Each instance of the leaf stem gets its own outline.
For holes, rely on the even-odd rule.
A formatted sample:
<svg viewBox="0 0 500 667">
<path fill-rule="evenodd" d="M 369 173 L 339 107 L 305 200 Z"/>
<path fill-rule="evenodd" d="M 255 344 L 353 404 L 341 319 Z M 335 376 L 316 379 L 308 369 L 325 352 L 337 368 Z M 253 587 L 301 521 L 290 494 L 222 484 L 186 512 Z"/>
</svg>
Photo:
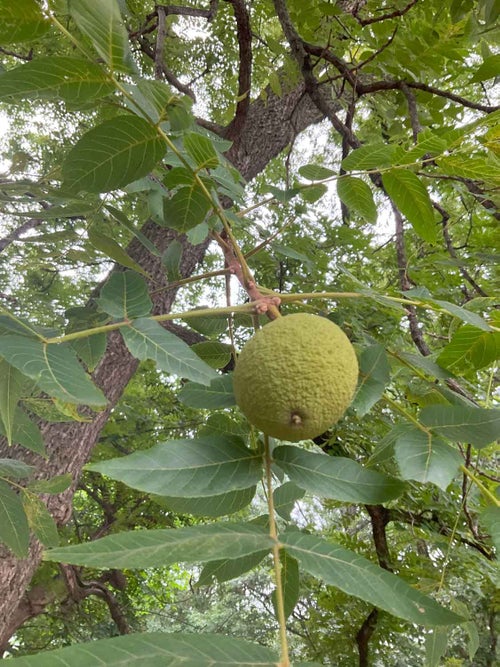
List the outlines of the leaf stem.
<svg viewBox="0 0 500 667">
<path fill-rule="evenodd" d="M 459 467 L 463 474 L 467 476 L 479 489 L 485 498 L 487 498 L 495 507 L 500 507 L 500 500 L 482 483 L 480 479 L 463 464 Z"/>
<path fill-rule="evenodd" d="M 274 504 L 272 478 L 272 459 L 270 448 L 269 436 L 264 433 L 266 483 L 268 508 L 269 512 L 269 533 L 274 542 L 273 553 L 274 570 L 276 589 L 276 607 L 279 626 L 279 630 L 281 653 L 279 667 L 290 667 L 290 663 L 286 625 L 286 619 L 284 607 L 284 595 L 282 579 L 282 567 L 280 557 L 280 545 L 278 539 Z"/>
<path fill-rule="evenodd" d="M 392 409 L 398 412 L 402 415 L 409 421 L 412 423 L 420 430 L 430 437 L 432 437 L 432 434 L 430 430 L 419 422 L 417 418 L 413 415 L 391 398 L 384 393 L 383 399 Z"/>
</svg>

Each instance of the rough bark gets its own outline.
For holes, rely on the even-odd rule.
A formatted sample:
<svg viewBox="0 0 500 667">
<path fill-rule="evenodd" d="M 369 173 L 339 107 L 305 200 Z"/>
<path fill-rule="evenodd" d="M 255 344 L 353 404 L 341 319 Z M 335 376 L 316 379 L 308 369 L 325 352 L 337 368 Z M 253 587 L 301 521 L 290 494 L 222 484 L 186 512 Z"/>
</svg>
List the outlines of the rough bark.
<svg viewBox="0 0 500 667">
<path fill-rule="evenodd" d="M 88 460 L 101 431 L 110 414 L 137 368 L 137 362 L 128 352 L 118 332 L 109 335 L 106 353 L 93 376 L 95 382 L 104 392 L 109 402 L 106 410 L 96 414 L 90 423 L 45 424 L 42 428 L 48 456 L 46 460 L 19 448 L 9 448 L 4 440 L 0 442 L 0 457 L 11 457 L 15 455 L 37 465 L 39 477 L 46 478 L 69 472 L 73 478 L 73 486 L 63 494 L 49 497 L 47 506 L 60 526 L 68 521 L 71 515 L 72 497 L 83 466 Z M 280 153 L 299 132 L 322 119 L 322 115 L 305 94 L 303 86 L 298 86 L 279 99 L 268 89 L 266 99 L 259 99 L 250 104 L 244 128 L 228 153 L 228 157 L 248 181 L 265 168 L 269 161 Z M 0 547 L 0 647 L 4 646 L 25 617 L 23 609 L 29 601 L 25 592 L 41 560 L 42 546 L 34 538 L 31 543 L 29 557 L 23 560 L 13 557 L 8 550 Z M 166 281 L 160 261 L 149 253 L 138 241 L 132 241 L 128 253 L 152 275 L 155 290 Z M 183 252 L 180 270 L 182 277 L 188 277 L 203 259 L 208 242 L 194 247 L 181 237 Z M 177 235 L 148 221 L 142 231 L 163 251 Z M 176 295 L 176 289 L 166 289 L 152 294 L 155 313 L 169 313 Z"/>
</svg>

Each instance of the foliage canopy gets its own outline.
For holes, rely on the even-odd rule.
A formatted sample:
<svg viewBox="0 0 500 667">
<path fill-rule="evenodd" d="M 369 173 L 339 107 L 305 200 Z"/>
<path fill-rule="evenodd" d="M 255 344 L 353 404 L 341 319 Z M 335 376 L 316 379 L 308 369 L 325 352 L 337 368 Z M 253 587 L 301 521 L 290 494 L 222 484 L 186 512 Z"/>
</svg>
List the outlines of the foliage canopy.
<svg viewBox="0 0 500 667">
<path fill-rule="evenodd" d="M 19 665 L 71 664 L 212 665 L 495 665 L 498 655 L 500 504 L 497 469 L 500 417 L 495 405 L 495 365 L 500 355 L 500 317 L 495 296 L 499 203 L 498 8 L 494 0 L 398 0 L 390 6 L 374 0 L 228 0 L 168 5 L 132 0 L 0 0 L 0 109 L 9 123 L 1 142 L 0 204 L 0 650 Z M 315 439 L 287 445 L 253 429 L 236 407 L 231 378 L 238 349 L 267 318 L 305 311 L 330 318 L 346 332 L 358 356 L 361 378 L 346 417 Z"/>
</svg>

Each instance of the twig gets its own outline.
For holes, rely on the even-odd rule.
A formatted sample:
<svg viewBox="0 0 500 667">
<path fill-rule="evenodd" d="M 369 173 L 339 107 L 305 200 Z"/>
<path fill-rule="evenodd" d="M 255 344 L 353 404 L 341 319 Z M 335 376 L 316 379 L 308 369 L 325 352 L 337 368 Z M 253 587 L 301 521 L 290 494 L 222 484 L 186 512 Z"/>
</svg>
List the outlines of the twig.
<svg viewBox="0 0 500 667">
<path fill-rule="evenodd" d="M 450 217 L 447 211 L 437 202 L 433 202 L 433 207 L 440 213 L 441 217 L 443 236 L 447 250 L 451 257 L 457 261 L 459 270 L 464 279 L 469 283 L 480 296 L 487 297 L 488 295 L 477 283 L 462 264 L 457 255 L 450 236 L 448 223 Z"/>
<path fill-rule="evenodd" d="M 210 2 L 209 9 L 203 9 L 192 7 L 173 5 L 156 5 L 157 9 L 161 9 L 166 15 L 177 15 L 206 18 L 209 22 L 213 20 L 217 11 L 218 5 L 218 0 L 211 0 Z"/>
<path fill-rule="evenodd" d="M 474 102 L 454 93 L 448 91 L 442 90 L 424 83 L 411 81 L 396 81 L 383 80 L 365 84 L 358 82 L 356 84 L 356 92 L 361 96 L 372 93 L 390 90 L 401 90 L 404 85 L 410 88 L 419 90 L 454 101 L 465 107 L 485 112 L 486 113 L 492 113 L 500 109 L 500 105 L 486 105 Z"/>
<path fill-rule="evenodd" d="M 413 6 L 417 4 L 418 0 L 411 0 L 407 6 L 400 10 L 396 10 L 392 12 L 376 17 L 369 18 L 363 19 L 358 16 L 359 9 L 356 8 L 352 14 L 356 19 L 361 26 L 366 26 L 375 23 L 400 17 L 406 14 Z"/>
<path fill-rule="evenodd" d="M 20 239 L 23 234 L 35 228 L 44 222 L 42 219 L 32 218 L 22 224 L 6 236 L 0 239 L 0 252 L 4 251 L 9 245 L 16 241 Z"/>
</svg>

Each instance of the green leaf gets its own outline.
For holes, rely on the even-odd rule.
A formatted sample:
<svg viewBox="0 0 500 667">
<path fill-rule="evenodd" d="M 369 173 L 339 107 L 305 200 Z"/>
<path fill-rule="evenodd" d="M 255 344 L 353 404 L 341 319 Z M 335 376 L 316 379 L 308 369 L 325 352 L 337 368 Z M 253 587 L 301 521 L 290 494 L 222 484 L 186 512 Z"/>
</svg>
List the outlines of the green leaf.
<svg viewBox="0 0 500 667">
<path fill-rule="evenodd" d="M 384 346 L 377 344 L 364 349 L 359 358 L 360 372 L 360 380 L 352 406 L 360 417 L 364 416 L 382 396 L 390 379 L 390 368 Z"/>
<path fill-rule="evenodd" d="M 142 268 L 138 263 L 133 260 L 123 248 L 112 238 L 98 231 L 95 226 L 91 226 L 88 230 L 88 238 L 91 244 L 98 250 L 119 264 L 142 274 L 148 277 L 147 273 Z"/>
<path fill-rule="evenodd" d="M 487 332 L 471 325 L 465 324 L 458 329 L 454 334 L 449 344 L 443 348 L 436 361 L 443 367 L 455 370 L 465 370 L 471 366 L 476 370 L 486 367 L 500 358 L 500 332 L 492 331 Z"/>
<path fill-rule="evenodd" d="M 469 621 L 462 624 L 462 626 L 467 635 L 468 640 L 467 644 L 469 660 L 473 663 L 474 656 L 479 648 L 480 644 L 480 639 L 477 624 L 473 621 Z"/>
<path fill-rule="evenodd" d="M 486 446 L 495 441 L 500 433 L 500 410 L 473 407 L 436 405 L 423 408 L 420 414 L 420 422 L 430 428 L 440 436 L 449 440 L 465 442 L 479 448 Z"/>
<path fill-rule="evenodd" d="M 310 164 L 301 166 L 298 170 L 300 175 L 304 178 L 313 181 L 318 181 L 331 178 L 336 176 L 336 173 L 332 170 L 328 168 L 324 167 L 320 165 Z"/>
<path fill-rule="evenodd" d="M 152 255 L 157 257 L 161 257 L 161 253 L 151 241 L 138 229 L 135 226 L 127 217 L 123 212 L 108 204 L 105 207 L 112 217 L 116 221 L 135 236 L 142 245 L 149 250 Z"/>
<path fill-rule="evenodd" d="M 381 568 L 359 555 L 338 545 L 329 543 L 318 537 L 301 533 L 287 532 L 280 536 L 280 542 L 290 555 L 294 556 L 304 570 L 328 584 L 336 587 L 346 593 L 355 596 L 407 621 L 421 625 L 436 626 L 460 623 L 463 619 L 458 615 L 444 608 L 431 598 L 421 593 L 407 584 L 404 580 L 390 572 Z"/>
<path fill-rule="evenodd" d="M 187 153 L 194 161 L 198 169 L 211 169 L 217 167 L 219 163 L 217 152 L 209 138 L 200 134 L 192 132 L 185 135 L 183 139 L 185 149 Z"/>
<path fill-rule="evenodd" d="M 139 318 L 150 314 L 152 307 L 152 302 L 149 296 L 147 285 L 143 278 L 131 271 L 114 272 L 101 289 L 100 296 L 97 300 L 99 307 L 114 318 L 121 320 Z"/>
<path fill-rule="evenodd" d="M 6 482 L 0 480 L 0 541 L 7 545 L 17 558 L 27 558 L 30 534 L 28 523 L 23 507 L 21 499 L 11 488 Z"/>
<path fill-rule="evenodd" d="M 168 107 L 174 102 L 178 101 L 179 98 L 175 96 L 169 86 L 162 80 L 141 79 L 137 81 L 136 85 L 122 84 L 134 102 L 127 98 L 125 102 L 131 111 L 140 115 L 147 120 L 152 120 L 155 124 L 165 119 Z"/>
<path fill-rule="evenodd" d="M 170 496 L 192 498 L 207 497 L 254 486 L 260 481 L 262 474 L 262 455 L 247 448 L 240 439 L 233 436 L 205 436 L 193 440 L 187 439 L 163 442 L 145 451 L 139 451 L 127 456 L 87 465 L 87 469 L 99 472 L 113 479 L 123 482 L 133 488 L 150 493 L 161 495 L 165 493 Z"/>
<path fill-rule="evenodd" d="M 3 429 L 7 438 L 8 444 L 12 445 L 12 437 L 16 412 L 18 403 L 23 394 L 23 390 L 26 385 L 27 378 L 16 368 L 7 363 L 4 359 L 0 358 L 0 421 L 3 425 Z"/>
<path fill-rule="evenodd" d="M 282 551 L 280 555 L 280 561 L 281 565 L 280 572 L 281 582 L 283 593 L 283 598 L 285 617 L 288 618 L 292 613 L 299 599 L 300 591 L 300 586 L 299 565 L 296 559 L 290 556 L 286 551 Z M 273 591 L 272 598 L 276 618 L 279 618 L 276 595 L 276 591 Z"/>
<path fill-rule="evenodd" d="M 302 252 L 297 251 L 296 249 L 273 242 L 271 246 L 273 251 L 279 254 L 289 258 L 298 260 L 302 263 L 307 267 L 311 269 L 315 268 L 315 263 L 314 258 L 307 255 Z"/>
<path fill-rule="evenodd" d="M 211 585 L 214 580 L 220 583 L 235 579 L 257 567 L 265 557 L 269 554 L 269 550 L 264 550 L 236 559 L 224 559 L 211 561 L 204 566 L 197 583 L 200 586 Z"/>
<path fill-rule="evenodd" d="M 438 136 L 429 130 L 425 130 L 419 134 L 417 145 L 412 145 L 405 153 L 400 160 L 400 164 L 411 164 L 416 162 L 425 156 L 432 155 L 437 155 L 444 152 L 448 148 L 449 143 L 445 138 Z"/>
<path fill-rule="evenodd" d="M 45 457 L 45 449 L 41 431 L 37 425 L 26 413 L 19 405 L 15 412 L 12 433 L 12 443 L 20 445 Z M 3 424 L 0 420 L 0 434 L 5 435 Z"/>
<path fill-rule="evenodd" d="M 273 451 L 273 458 L 275 462 L 288 476 L 295 484 L 309 492 L 319 496 L 347 502 L 377 504 L 396 498 L 403 492 L 404 486 L 400 481 L 381 473 L 366 469 L 354 460 L 341 457 L 333 457 L 323 454 L 318 454 L 307 451 L 295 446 L 284 445 L 276 447 Z"/>
<path fill-rule="evenodd" d="M 268 536 L 266 528 L 240 523 L 217 523 L 210 525 L 199 525 L 173 529 L 139 530 L 114 534 L 94 541 L 50 550 L 44 554 L 45 560 L 54 561 L 99 568 L 117 568 L 144 569 L 150 567 L 165 567 L 170 564 L 179 562 L 190 563 L 205 562 L 221 558 L 233 559 L 267 549 L 271 549 L 274 541 Z"/>
<path fill-rule="evenodd" d="M 396 358 L 403 361 L 405 365 L 409 365 L 418 369 L 423 370 L 425 374 L 435 378 L 445 380 L 453 376 L 438 365 L 438 364 L 429 357 L 424 357 L 420 354 L 416 354 L 403 352 L 395 353 Z"/>
<path fill-rule="evenodd" d="M 107 337 L 105 333 L 99 333 L 85 338 L 77 339 L 71 342 L 71 346 L 79 358 L 85 365 L 89 372 L 93 372 L 106 351 Z"/>
<path fill-rule="evenodd" d="M 310 203 L 314 203 L 320 199 L 323 195 L 327 193 L 328 189 L 326 185 L 322 184 L 315 185 L 303 187 L 300 191 L 300 195 L 304 201 Z"/>
<path fill-rule="evenodd" d="M 423 301 L 437 305 L 455 317 L 482 330 L 491 331 L 491 328 L 487 322 L 479 315 L 467 309 L 450 302 L 442 300 L 424 298 Z M 411 295 L 411 289 L 404 294 Z"/>
<path fill-rule="evenodd" d="M 202 361 L 179 337 L 168 331 L 157 322 L 147 318 L 141 318 L 133 321 L 127 326 L 119 329 L 131 354 L 141 360 L 151 359 L 155 361 L 159 369 L 174 375 L 207 385 L 216 377 L 215 371 Z"/>
<path fill-rule="evenodd" d="M 126 665 L 148 667 L 276 667 L 279 658 L 269 648 L 243 640 L 225 636 L 199 633 L 190 635 L 177 633 L 142 633 L 104 639 L 13 659 L 18 664 L 14 667 L 56 667 L 105 665 L 109 667 L 122 667 Z M 294 667 L 301 667 L 296 662 Z"/>
<path fill-rule="evenodd" d="M 406 430 L 398 436 L 395 446 L 396 459 L 401 473 L 404 479 L 410 479 L 425 483 L 431 482 L 445 490 L 458 472 L 462 460 L 459 452 L 448 445 L 439 438 L 435 438 L 419 429 L 415 428 Z"/>
<path fill-rule="evenodd" d="M 162 256 L 162 264 L 165 268 L 168 281 L 173 282 L 178 280 L 181 278 L 180 265 L 183 253 L 183 246 L 177 239 L 173 239 L 169 244 Z"/>
<path fill-rule="evenodd" d="M 471 77 L 470 82 L 473 83 L 484 81 L 489 79 L 494 78 L 500 75 L 500 54 L 495 54 L 485 59 L 483 62 Z"/>
<path fill-rule="evenodd" d="M 212 204 L 201 189 L 196 185 L 186 187 L 182 187 L 169 199 L 164 199 L 163 212 L 163 220 L 157 220 L 158 223 L 175 230 L 179 232 L 185 232 L 195 227 L 204 221 L 208 213 L 212 207 Z"/>
<path fill-rule="evenodd" d="M 237 421 L 225 412 L 216 412 L 209 415 L 205 423 L 198 431 L 198 435 L 236 435 L 245 440 L 249 434 L 250 429 L 247 423 L 242 421 Z"/>
<path fill-rule="evenodd" d="M 191 318 L 189 320 L 190 327 L 205 336 L 210 337 L 214 337 L 225 333 L 228 328 L 228 320 L 227 316 L 213 316 L 211 317 L 205 316 Z"/>
<path fill-rule="evenodd" d="M 402 169 L 394 169 L 383 174 L 382 179 L 384 187 L 390 197 L 401 212 L 409 221 L 418 235 L 424 240 L 430 243 L 437 242 L 437 227 L 431 201 L 427 190 L 421 181 L 413 172 Z"/>
<path fill-rule="evenodd" d="M 497 188 L 500 184 L 500 176 L 497 162 L 493 161 L 487 157 L 482 157 L 457 154 L 436 158 L 436 162 L 439 168 L 443 171 L 445 175 L 474 179 L 474 180 L 491 182 Z"/>
<path fill-rule="evenodd" d="M 230 345 L 214 341 L 203 341 L 205 342 L 196 343 L 190 347 L 201 359 L 211 367 L 215 369 L 220 369 L 225 367 L 230 362 L 232 355 L 232 349 Z"/>
<path fill-rule="evenodd" d="M 375 205 L 371 188 L 361 179 L 349 176 L 344 176 L 337 181 L 337 193 L 339 197 L 349 210 L 357 214 L 367 222 L 375 224 L 377 220 L 377 209 Z"/>
<path fill-rule="evenodd" d="M 354 150 L 342 161 L 342 168 L 347 171 L 356 171 L 370 170 L 392 166 L 395 162 L 397 155 L 402 152 L 398 147 L 381 143 L 368 144 Z"/>
<path fill-rule="evenodd" d="M 305 491 L 294 483 L 292 482 L 285 482 L 285 483 L 276 488 L 273 493 L 273 499 L 275 510 L 281 517 L 287 521 L 290 521 L 292 512 L 297 501 L 303 498 Z"/>
<path fill-rule="evenodd" d="M 123 22 L 117 0 L 69 0 L 69 11 L 79 30 L 89 38 L 97 52 L 112 71 L 119 71 L 135 75 L 136 69 L 129 47 L 128 35 Z"/>
<path fill-rule="evenodd" d="M 40 5 L 34 0 L 0 0 L 0 43 L 4 45 L 19 42 L 27 42 L 40 38 L 50 27 L 50 23 L 43 15 Z"/>
<path fill-rule="evenodd" d="M 500 507 L 496 506 L 488 506 L 481 512 L 480 517 L 481 521 L 489 531 L 497 553 L 500 553 Z"/>
<path fill-rule="evenodd" d="M 31 493 L 22 493 L 22 504 L 30 527 L 43 545 L 47 547 L 56 547 L 59 543 L 59 537 L 57 527 L 44 502 L 37 496 Z"/>
<path fill-rule="evenodd" d="M 83 369 L 70 346 L 66 344 L 47 344 L 41 341 L 30 339 L 24 336 L 8 335 L 0 337 L 0 354 L 10 363 L 25 375 L 33 379 L 39 388 L 48 394 L 65 402 L 95 406 L 105 406 L 107 401 L 101 390 L 94 385 Z"/>
<path fill-rule="evenodd" d="M 99 193 L 118 189 L 149 173 L 162 158 L 165 152 L 165 144 L 155 127 L 143 119 L 132 115 L 122 115 L 104 122 L 86 133 L 69 152 L 62 166 L 62 173 L 65 186 L 69 189 L 76 192 L 82 191 Z"/>
<path fill-rule="evenodd" d="M 232 374 L 227 374 L 218 377 L 211 381 L 210 385 L 206 386 L 193 382 L 187 383 L 181 390 L 178 395 L 178 399 L 185 405 L 189 407 L 207 409 L 220 409 L 234 406 L 236 404 L 234 396 L 232 380 Z"/>
<path fill-rule="evenodd" d="M 39 57 L 25 64 L 0 74 L 0 100 L 6 103 L 15 103 L 25 100 L 39 99 L 54 100 L 61 100 L 74 106 L 88 103 L 109 94 L 114 90 L 114 86 L 100 66 L 87 60 L 65 57 L 46 56 L 48 57 Z"/>
<path fill-rule="evenodd" d="M 27 488 L 32 492 L 48 494 L 58 494 L 63 492 L 68 489 L 72 482 L 72 477 L 69 473 L 65 473 L 46 480 L 37 480 L 29 484 Z"/>
<path fill-rule="evenodd" d="M 0 458 L 0 477 L 8 477 L 14 479 L 20 479 L 28 477 L 32 474 L 36 467 L 27 464 L 22 461 L 14 459 L 8 459 Z"/>
<path fill-rule="evenodd" d="M 445 628 L 440 627 L 431 630 L 425 637 L 425 667 L 438 667 L 441 663 L 441 658 L 445 655 L 447 648 L 449 631 Z"/>
<path fill-rule="evenodd" d="M 252 487 L 211 496 L 183 498 L 163 495 L 152 497 L 157 503 L 168 508 L 177 514 L 190 514 L 194 516 L 214 518 L 233 514 L 248 506 L 254 498 L 256 491 L 256 486 Z"/>
</svg>

